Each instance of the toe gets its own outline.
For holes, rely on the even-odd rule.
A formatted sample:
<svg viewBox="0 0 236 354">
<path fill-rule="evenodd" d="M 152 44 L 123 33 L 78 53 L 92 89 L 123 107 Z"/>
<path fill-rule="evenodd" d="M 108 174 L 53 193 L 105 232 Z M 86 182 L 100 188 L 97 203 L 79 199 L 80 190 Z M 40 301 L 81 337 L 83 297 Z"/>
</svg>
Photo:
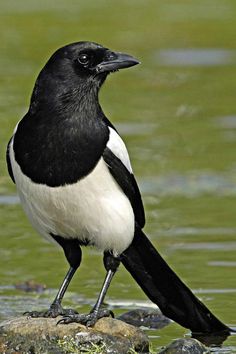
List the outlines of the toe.
<svg viewBox="0 0 236 354">
<path fill-rule="evenodd" d="M 62 324 L 67 324 L 71 322 L 71 318 L 69 316 L 65 316 L 57 322 L 57 325 Z"/>
<path fill-rule="evenodd" d="M 78 322 L 76 323 L 80 322 L 79 320 L 80 316 L 78 315 L 65 315 L 67 316 L 63 316 L 63 318 L 58 321 L 57 324 L 57 325 L 60 324 L 67 324 L 75 322 Z"/>
<path fill-rule="evenodd" d="M 103 317 L 107 317 L 111 316 L 114 317 L 114 313 L 109 310 L 105 309 L 102 310 L 97 312 L 98 311 L 93 311 L 88 314 L 77 314 L 73 312 L 73 314 L 67 314 L 63 316 L 63 318 L 58 321 L 57 324 L 64 324 L 75 323 L 79 323 L 86 326 L 87 327 L 91 327 L 95 325 L 95 324 L 98 320 L 99 319 Z"/>
<path fill-rule="evenodd" d="M 43 317 L 43 313 L 36 311 L 28 311 L 23 314 L 24 315 L 28 317 L 34 318 Z"/>
</svg>

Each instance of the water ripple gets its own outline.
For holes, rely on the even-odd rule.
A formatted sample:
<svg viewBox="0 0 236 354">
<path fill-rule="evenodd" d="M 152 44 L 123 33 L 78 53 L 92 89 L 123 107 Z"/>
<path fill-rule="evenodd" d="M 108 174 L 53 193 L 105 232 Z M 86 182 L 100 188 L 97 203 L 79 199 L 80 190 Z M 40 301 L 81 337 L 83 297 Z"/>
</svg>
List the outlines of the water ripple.
<svg viewBox="0 0 236 354">
<path fill-rule="evenodd" d="M 19 197 L 16 195 L 0 195 L 0 205 L 10 205 L 19 204 L 20 202 Z"/>
<path fill-rule="evenodd" d="M 236 242 L 197 242 L 195 243 L 184 243 L 171 245 L 170 248 L 174 249 L 191 250 L 211 250 L 218 251 L 216 250 L 223 251 L 231 251 L 236 250 Z"/>
<path fill-rule="evenodd" d="M 179 196 L 195 197 L 204 194 L 211 194 L 219 196 L 236 196 L 236 184 L 235 177 L 232 172 L 226 173 L 216 174 L 212 172 L 191 172 L 186 174 L 174 174 L 158 176 L 151 176 L 140 180 L 140 186 L 142 191 L 147 194 L 162 196 L 169 196 L 167 195 L 176 196 L 181 195 Z"/>
<path fill-rule="evenodd" d="M 160 65 L 171 66 L 216 66 L 225 65 L 236 64 L 236 52 L 233 50 L 217 49 L 219 48 L 211 49 L 207 49 L 209 48 L 204 49 L 192 48 L 188 49 L 182 48 L 176 49 L 169 49 L 161 50 L 155 53 L 155 58 Z"/>
</svg>

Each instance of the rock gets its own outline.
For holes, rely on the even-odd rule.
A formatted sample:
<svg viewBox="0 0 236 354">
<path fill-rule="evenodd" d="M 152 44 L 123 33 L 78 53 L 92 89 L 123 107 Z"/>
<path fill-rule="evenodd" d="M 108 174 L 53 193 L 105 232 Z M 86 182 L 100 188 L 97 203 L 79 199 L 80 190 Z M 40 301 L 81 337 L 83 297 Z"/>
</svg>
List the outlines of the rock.
<svg viewBox="0 0 236 354">
<path fill-rule="evenodd" d="M 153 329 L 160 329 L 166 326 L 171 323 L 171 320 L 163 315 L 160 311 L 159 309 L 141 308 L 143 309 L 137 309 L 124 313 L 117 318 L 125 322 L 134 326 L 141 327 L 141 326 Z"/>
<path fill-rule="evenodd" d="M 193 354 L 205 354 L 210 353 L 210 350 L 200 342 L 197 340 L 193 338 L 189 338 L 185 339 L 186 338 L 177 339 L 172 342 L 165 348 L 158 353 L 161 354 L 180 354 L 184 353 Z"/>
<path fill-rule="evenodd" d="M 60 317 L 55 319 L 45 318 L 36 318 L 21 317 L 3 321 L 0 325 L 0 353 L 11 354 L 51 354 L 78 353 L 91 351 L 91 353 L 101 353 L 124 354 L 132 350 L 132 349 L 139 353 L 148 353 L 148 337 L 140 329 L 116 319 L 108 318 L 103 318 L 98 321 L 93 328 L 87 328 L 82 325 L 74 323 L 65 325 L 62 324 L 56 325 Z"/>
</svg>

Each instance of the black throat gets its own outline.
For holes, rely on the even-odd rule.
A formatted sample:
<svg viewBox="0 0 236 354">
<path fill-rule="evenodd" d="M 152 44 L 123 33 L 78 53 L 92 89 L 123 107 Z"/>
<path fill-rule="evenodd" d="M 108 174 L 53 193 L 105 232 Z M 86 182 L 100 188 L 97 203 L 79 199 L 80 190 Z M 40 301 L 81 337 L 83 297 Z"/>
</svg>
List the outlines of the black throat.
<svg viewBox="0 0 236 354">
<path fill-rule="evenodd" d="M 98 93 L 100 85 L 94 85 L 94 82 L 86 82 L 82 84 L 81 82 L 64 82 L 41 78 L 39 76 L 33 92 L 29 111 L 19 123 L 14 139 L 14 149 L 16 161 L 20 165 L 22 172 L 26 175 L 34 182 L 47 185 L 51 187 L 55 187 L 74 183 L 91 172 L 101 157 L 109 137 L 108 127 L 105 123 L 106 119 L 98 101 Z"/>
</svg>

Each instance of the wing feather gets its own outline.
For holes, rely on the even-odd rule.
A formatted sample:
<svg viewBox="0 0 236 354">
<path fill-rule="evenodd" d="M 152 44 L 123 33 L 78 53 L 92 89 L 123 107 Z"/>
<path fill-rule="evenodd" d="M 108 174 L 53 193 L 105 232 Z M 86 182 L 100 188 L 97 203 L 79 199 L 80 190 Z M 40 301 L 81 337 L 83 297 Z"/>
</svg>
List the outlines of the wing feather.
<svg viewBox="0 0 236 354">
<path fill-rule="evenodd" d="M 127 168 L 117 156 L 107 147 L 106 147 L 103 154 L 103 158 L 105 161 L 113 177 L 121 188 L 128 198 L 132 206 L 134 213 L 136 222 L 142 229 L 145 224 L 145 217 L 143 205 L 140 192 L 136 181 L 132 172 L 130 172 Z"/>
</svg>

